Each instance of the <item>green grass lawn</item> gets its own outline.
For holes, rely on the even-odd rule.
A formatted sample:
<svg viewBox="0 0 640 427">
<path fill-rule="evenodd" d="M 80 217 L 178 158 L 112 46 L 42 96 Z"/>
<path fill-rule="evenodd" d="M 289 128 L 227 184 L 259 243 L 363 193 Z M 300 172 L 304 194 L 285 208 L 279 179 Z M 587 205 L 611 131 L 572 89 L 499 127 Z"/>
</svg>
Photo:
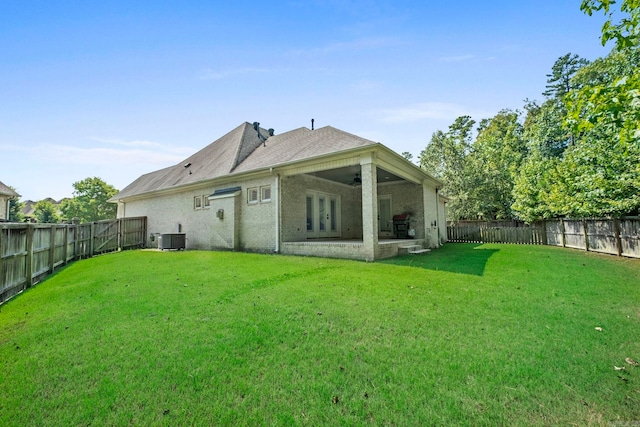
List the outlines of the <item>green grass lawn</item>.
<svg viewBox="0 0 640 427">
<path fill-rule="evenodd" d="M 408 256 L 377 263 L 238 253 L 127 251 L 75 262 L 42 283 L 0 307 L 0 425 L 251 425 L 416 425 L 603 425 L 640 420 L 640 368 L 625 362 L 626 357 L 640 361 L 640 261 L 543 246 L 450 244 L 425 256 Z"/>
</svg>

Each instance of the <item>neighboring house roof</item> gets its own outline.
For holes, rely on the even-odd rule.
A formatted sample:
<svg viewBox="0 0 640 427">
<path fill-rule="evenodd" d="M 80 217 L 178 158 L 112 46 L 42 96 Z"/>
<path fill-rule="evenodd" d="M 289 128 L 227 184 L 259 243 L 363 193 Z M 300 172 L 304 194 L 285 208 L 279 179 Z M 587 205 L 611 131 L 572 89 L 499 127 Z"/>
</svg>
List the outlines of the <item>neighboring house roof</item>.
<svg viewBox="0 0 640 427">
<path fill-rule="evenodd" d="M 1 182 L 0 183 L 0 195 L 12 197 L 16 197 L 20 196 L 18 193 L 13 190 L 8 186 Z"/>
<path fill-rule="evenodd" d="M 271 135 L 273 131 L 262 129 L 257 123 L 251 124 L 246 122 L 186 159 L 179 164 L 143 175 L 110 199 L 112 202 L 125 198 L 170 188 L 213 179 L 232 174 L 249 172 L 356 148 L 380 144 L 328 126 L 313 131 L 303 127 L 277 135 Z"/>
<path fill-rule="evenodd" d="M 33 216 L 35 212 L 35 207 L 38 202 L 31 200 L 26 200 L 22 209 L 20 211 L 22 215 L 27 216 Z M 61 214 L 60 206 L 63 200 L 66 200 L 62 198 L 59 202 L 54 199 L 49 197 L 42 200 L 52 203 L 55 207 L 57 212 Z"/>
<path fill-rule="evenodd" d="M 36 202 L 35 202 L 31 200 L 26 200 L 22 209 L 21 210 L 21 214 L 25 215 L 26 216 L 30 216 L 34 215 Z"/>
</svg>

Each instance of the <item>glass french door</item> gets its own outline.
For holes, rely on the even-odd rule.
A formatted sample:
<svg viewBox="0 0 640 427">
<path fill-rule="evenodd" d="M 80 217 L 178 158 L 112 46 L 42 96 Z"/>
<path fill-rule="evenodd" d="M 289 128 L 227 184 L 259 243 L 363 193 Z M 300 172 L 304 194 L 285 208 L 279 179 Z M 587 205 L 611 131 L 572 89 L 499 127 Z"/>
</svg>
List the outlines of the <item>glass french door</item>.
<svg viewBox="0 0 640 427">
<path fill-rule="evenodd" d="M 337 196 L 319 192 L 308 192 L 306 196 L 306 211 L 307 233 L 308 237 L 316 238 L 327 237 L 340 237 L 340 198 Z"/>
<path fill-rule="evenodd" d="M 378 227 L 379 237 L 384 237 L 389 238 L 393 236 L 393 222 L 391 212 L 391 195 L 387 195 L 383 196 L 378 196 Z"/>
</svg>

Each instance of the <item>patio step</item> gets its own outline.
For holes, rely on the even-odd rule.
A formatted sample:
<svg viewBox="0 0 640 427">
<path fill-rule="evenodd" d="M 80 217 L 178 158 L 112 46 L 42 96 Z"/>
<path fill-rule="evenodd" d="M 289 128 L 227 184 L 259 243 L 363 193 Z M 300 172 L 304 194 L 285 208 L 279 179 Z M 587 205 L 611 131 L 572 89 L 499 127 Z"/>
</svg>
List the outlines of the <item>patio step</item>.
<svg viewBox="0 0 640 427">
<path fill-rule="evenodd" d="M 423 253 L 430 252 L 430 249 L 425 249 L 420 245 L 404 245 L 398 247 L 398 255 L 411 254 L 419 254 Z"/>
<path fill-rule="evenodd" d="M 430 252 L 430 249 L 426 249 L 422 248 L 424 249 L 419 249 L 408 251 L 409 254 L 419 254 L 426 253 Z"/>
</svg>

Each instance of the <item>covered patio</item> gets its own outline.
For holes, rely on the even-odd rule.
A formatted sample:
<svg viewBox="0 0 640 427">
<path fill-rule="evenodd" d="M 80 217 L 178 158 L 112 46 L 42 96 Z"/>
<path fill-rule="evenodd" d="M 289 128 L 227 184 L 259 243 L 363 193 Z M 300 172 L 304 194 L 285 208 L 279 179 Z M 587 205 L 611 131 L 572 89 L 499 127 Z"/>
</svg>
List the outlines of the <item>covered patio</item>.
<svg viewBox="0 0 640 427">
<path fill-rule="evenodd" d="M 322 257 L 351 259 L 360 260 L 365 259 L 367 252 L 363 240 L 341 240 L 339 239 L 327 240 L 310 240 L 298 242 L 283 242 L 283 253 L 295 255 L 315 256 Z M 384 239 L 378 241 L 375 259 L 381 259 L 394 257 L 408 252 L 410 247 L 423 247 L 424 243 L 424 239 Z"/>
<path fill-rule="evenodd" d="M 437 188 L 441 183 L 418 168 L 407 168 L 406 161 L 394 153 L 380 150 L 376 153 L 359 150 L 350 156 L 325 162 L 310 162 L 306 165 L 298 165 L 294 168 L 282 168 L 278 170 L 281 201 L 279 220 L 280 236 L 279 252 L 286 254 L 355 259 L 371 261 L 396 256 L 404 252 L 436 247 L 440 244 L 439 213 L 437 202 Z M 394 218 L 399 214 L 407 217 L 403 234 Z"/>
</svg>

